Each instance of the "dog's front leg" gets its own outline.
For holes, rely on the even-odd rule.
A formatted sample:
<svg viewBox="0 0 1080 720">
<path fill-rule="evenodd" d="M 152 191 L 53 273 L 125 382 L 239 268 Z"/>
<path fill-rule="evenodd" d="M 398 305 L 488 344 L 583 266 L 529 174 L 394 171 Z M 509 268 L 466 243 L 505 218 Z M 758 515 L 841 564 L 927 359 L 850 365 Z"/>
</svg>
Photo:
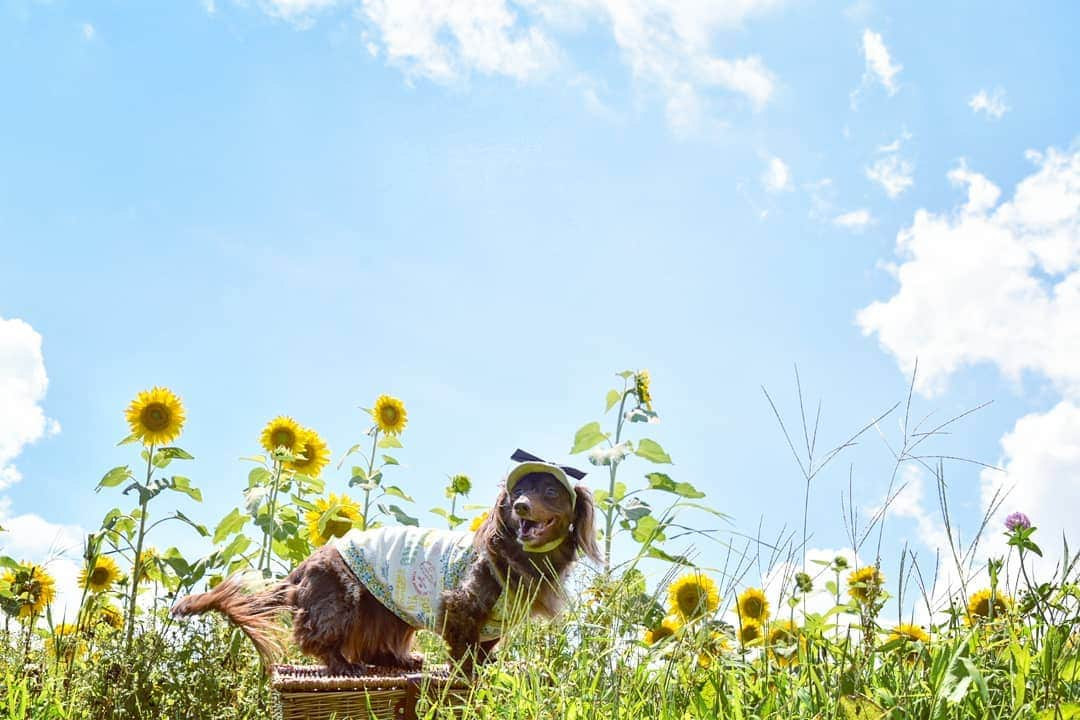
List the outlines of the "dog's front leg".
<svg viewBox="0 0 1080 720">
<path fill-rule="evenodd" d="M 442 636 L 448 645 L 450 657 L 463 674 L 471 677 L 475 672 L 475 663 L 486 661 L 494 642 L 481 644 L 480 631 L 493 610 L 502 591 L 502 586 L 486 561 L 478 559 L 469 568 L 464 580 L 458 588 L 443 592 L 439 624 Z"/>
</svg>

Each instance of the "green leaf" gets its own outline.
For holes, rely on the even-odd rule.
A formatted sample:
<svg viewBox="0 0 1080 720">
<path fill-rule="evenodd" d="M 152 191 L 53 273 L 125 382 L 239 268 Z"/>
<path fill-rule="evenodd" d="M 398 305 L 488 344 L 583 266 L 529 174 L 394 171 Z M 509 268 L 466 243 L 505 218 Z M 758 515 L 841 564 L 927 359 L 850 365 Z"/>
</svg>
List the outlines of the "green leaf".
<svg viewBox="0 0 1080 720">
<path fill-rule="evenodd" d="M 202 537 L 209 537 L 210 533 L 204 525 L 195 522 L 179 511 L 175 511 L 175 517 L 194 528 Z"/>
<path fill-rule="evenodd" d="M 385 513 L 393 515 L 397 521 L 401 524 L 415 527 L 419 527 L 419 520 L 409 515 L 396 505 L 385 506 L 380 504 L 379 508 Z"/>
<path fill-rule="evenodd" d="M 408 502 L 414 502 L 413 498 L 407 494 L 397 486 L 385 486 L 383 489 L 386 494 L 400 498 Z"/>
<path fill-rule="evenodd" d="M 638 519 L 632 532 L 632 537 L 638 542 L 643 544 L 649 542 L 658 542 L 665 539 L 659 522 L 650 514 L 642 516 Z"/>
<path fill-rule="evenodd" d="M 579 429 L 575 435 L 574 444 L 569 454 L 576 454 L 590 449 L 599 443 L 607 439 L 608 435 L 602 432 L 598 422 L 591 422 Z"/>
<path fill-rule="evenodd" d="M 658 559 L 684 566 L 692 567 L 693 563 L 689 559 L 682 555 L 672 555 L 654 546 L 650 546 L 646 553 L 646 557 Z"/>
<path fill-rule="evenodd" d="M 648 460 L 654 463 L 663 464 L 671 464 L 672 460 L 659 444 L 652 440 L 646 438 L 639 441 L 635 454 Z"/>
<path fill-rule="evenodd" d="M 107 472 L 100 481 L 95 491 L 99 490 L 104 487 L 113 487 L 118 485 L 129 479 L 134 477 L 128 466 L 117 466 Z"/>
<path fill-rule="evenodd" d="M 385 465 L 400 465 L 399 461 L 395 458 L 387 454 L 383 454 L 382 457 Z"/>
<path fill-rule="evenodd" d="M 239 458 L 241 461 L 254 462 L 252 463 L 262 464 L 266 464 L 266 456 L 257 455 L 255 456 L 243 456 Z"/>
<path fill-rule="evenodd" d="M 621 501 L 625 497 L 627 490 L 627 486 L 622 481 L 618 481 L 614 483 L 613 490 L 614 490 L 613 497 L 616 501 Z"/>
<path fill-rule="evenodd" d="M 132 443 L 139 442 L 139 437 L 135 434 L 131 434 L 126 437 L 117 443 L 117 447 Z"/>
<path fill-rule="evenodd" d="M 636 374 L 633 370 L 626 370 L 615 374 L 624 379 L 628 379 Z"/>
<path fill-rule="evenodd" d="M 1048 708 L 1040 712 L 1037 716 L 1038 720 L 1080 720 L 1080 703 L 1065 703 L 1055 707 Z"/>
<path fill-rule="evenodd" d="M 221 563 L 225 563 L 235 556 L 243 553 L 251 545 L 251 539 L 244 535 L 237 535 L 228 545 L 220 551 Z"/>
<path fill-rule="evenodd" d="M 213 537 L 213 544 L 217 545 L 230 535 L 240 531 L 246 523 L 248 519 L 247 515 L 240 512 L 239 508 L 233 508 L 231 512 L 220 521 L 215 529 Z"/>
<path fill-rule="evenodd" d="M 840 696 L 839 703 L 840 713 L 838 717 L 844 720 L 877 720 L 885 715 L 885 710 L 870 699 L 860 695 Z"/>
<path fill-rule="evenodd" d="M 622 398 L 622 393 L 613 389 L 608 391 L 606 398 L 606 404 L 605 413 L 610 411 Z"/>
<path fill-rule="evenodd" d="M 383 449 L 392 448 L 400 448 L 404 447 L 396 435 L 385 435 L 377 444 L 378 447 Z"/>
<path fill-rule="evenodd" d="M 625 506 L 619 506 L 623 515 L 632 521 L 636 521 L 645 516 L 651 514 L 651 507 L 646 503 L 635 498 L 627 503 Z"/>
<path fill-rule="evenodd" d="M 251 487 L 264 485 L 270 482 L 273 477 L 272 473 L 264 467 L 255 467 L 249 472 L 248 479 L 248 486 Z"/>
<path fill-rule="evenodd" d="M 202 495 L 200 490 L 191 486 L 189 478 L 181 476 L 173 476 L 169 482 L 167 487 L 172 490 L 186 494 L 197 502 L 202 502 Z"/>
<path fill-rule="evenodd" d="M 159 449 L 157 452 L 165 457 L 172 459 L 192 460 L 195 458 L 184 450 L 178 447 L 165 447 Z"/>
<path fill-rule="evenodd" d="M 656 489 L 677 494 L 683 497 L 692 498 L 701 498 L 706 495 L 687 482 L 683 482 L 677 483 L 667 475 L 662 473 L 651 473 L 646 475 L 652 489 Z"/>
</svg>

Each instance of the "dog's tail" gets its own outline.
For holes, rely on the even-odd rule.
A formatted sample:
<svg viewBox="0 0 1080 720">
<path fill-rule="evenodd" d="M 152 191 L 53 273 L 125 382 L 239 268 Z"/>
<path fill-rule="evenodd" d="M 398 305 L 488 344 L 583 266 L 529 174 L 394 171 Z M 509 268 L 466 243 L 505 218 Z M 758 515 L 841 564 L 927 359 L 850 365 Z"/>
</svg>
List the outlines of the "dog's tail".
<svg viewBox="0 0 1080 720">
<path fill-rule="evenodd" d="M 242 574 L 238 573 L 231 576 L 208 592 L 186 596 L 170 610 L 174 617 L 202 614 L 212 610 L 222 613 L 249 637 L 267 668 L 283 654 L 281 616 L 282 612 L 289 609 L 287 581 L 281 582 L 253 593 L 249 592 L 252 582 L 246 581 Z"/>
</svg>

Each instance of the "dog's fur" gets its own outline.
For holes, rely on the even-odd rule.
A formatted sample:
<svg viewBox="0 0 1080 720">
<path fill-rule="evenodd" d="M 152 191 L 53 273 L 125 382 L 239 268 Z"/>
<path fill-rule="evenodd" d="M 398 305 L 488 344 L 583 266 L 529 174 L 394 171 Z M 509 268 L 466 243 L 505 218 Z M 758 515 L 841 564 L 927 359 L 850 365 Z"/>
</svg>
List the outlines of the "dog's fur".
<svg viewBox="0 0 1080 720">
<path fill-rule="evenodd" d="M 575 486 L 576 508 L 565 487 L 549 474 L 533 473 L 520 479 L 509 494 L 503 487 L 490 514 L 475 534 L 476 556 L 459 587 L 444 591 L 436 627 L 448 644 L 450 655 L 459 668 L 471 675 L 475 662 L 484 662 L 498 641 L 480 642 L 480 631 L 505 588 L 532 600 L 530 615 L 552 617 L 563 607 L 563 583 L 579 554 L 599 560 L 592 493 L 585 487 Z M 245 594 L 243 578 L 236 574 L 206 593 L 185 597 L 172 609 L 175 616 L 198 614 L 217 609 L 245 631 L 268 666 L 280 653 L 279 634 L 281 613 L 292 613 L 293 639 L 303 652 L 320 658 L 332 673 L 354 672 L 365 664 L 418 670 L 423 659 L 411 651 L 415 629 L 377 601 L 363 586 L 336 549 L 329 544 L 317 550 L 282 581 L 255 594 Z M 537 547 L 556 537 L 566 537 L 562 544 L 544 553 L 525 552 L 524 542 Z M 540 532 L 539 540 L 530 541 L 530 534 Z"/>
</svg>

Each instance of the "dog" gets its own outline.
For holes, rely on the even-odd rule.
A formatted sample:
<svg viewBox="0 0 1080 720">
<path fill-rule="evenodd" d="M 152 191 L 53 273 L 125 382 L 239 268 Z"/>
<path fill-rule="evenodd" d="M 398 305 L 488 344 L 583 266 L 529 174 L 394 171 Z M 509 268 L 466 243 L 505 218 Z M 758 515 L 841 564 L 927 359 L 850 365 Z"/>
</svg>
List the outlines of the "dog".
<svg viewBox="0 0 1080 720">
<path fill-rule="evenodd" d="M 332 674 L 358 673 L 368 665 L 418 671 L 423 659 L 412 648 L 415 631 L 424 627 L 443 636 L 455 667 L 470 676 L 477 663 L 485 663 L 507 627 L 527 616 L 554 617 L 565 603 L 564 583 L 574 563 L 583 555 L 599 562 L 601 555 L 596 540 L 594 499 L 587 487 L 571 483 L 568 474 L 580 480 L 584 472 L 552 464 L 519 450 L 511 457 L 519 462 L 506 476 L 493 507 L 475 534 L 404 527 L 355 530 L 320 548 L 281 581 L 256 593 L 247 593 L 242 575 L 233 575 L 208 592 L 184 597 L 171 611 L 177 617 L 217 610 L 246 632 L 268 668 L 280 655 L 281 615 L 291 614 L 293 639 L 302 652 L 319 658 Z"/>
</svg>

